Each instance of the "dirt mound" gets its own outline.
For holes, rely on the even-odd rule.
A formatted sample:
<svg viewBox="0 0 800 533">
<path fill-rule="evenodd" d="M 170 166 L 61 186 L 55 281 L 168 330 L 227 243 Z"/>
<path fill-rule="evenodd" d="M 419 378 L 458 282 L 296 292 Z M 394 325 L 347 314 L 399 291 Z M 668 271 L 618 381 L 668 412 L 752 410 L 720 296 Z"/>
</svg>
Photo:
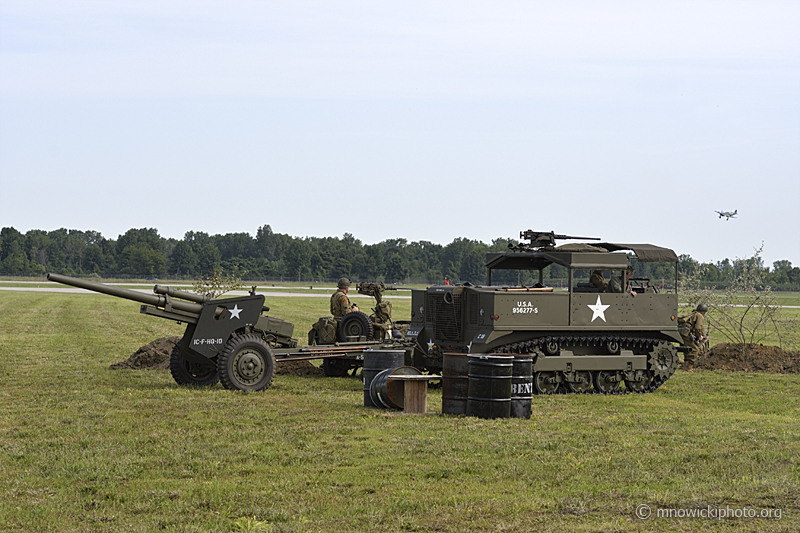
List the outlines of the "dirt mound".
<svg viewBox="0 0 800 533">
<path fill-rule="evenodd" d="M 713 347 L 706 353 L 699 357 L 695 367 L 703 369 L 748 372 L 788 373 L 800 373 L 800 352 L 788 352 L 779 347 L 759 344 L 747 344 L 744 355 L 740 344 L 721 343 Z"/>
<path fill-rule="evenodd" d="M 322 369 L 313 365 L 310 361 L 291 361 L 283 362 L 277 361 L 275 374 L 278 375 L 303 376 L 320 376 L 324 375 Z"/>
<path fill-rule="evenodd" d="M 110 369 L 145 369 L 168 370 L 170 357 L 173 348 L 181 339 L 180 335 L 158 339 L 141 347 L 126 360 L 110 365 Z M 291 361 L 289 362 L 277 362 L 275 374 L 280 375 L 305 376 L 324 375 L 322 369 L 313 365 L 308 361 Z"/>
<path fill-rule="evenodd" d="M 141 347 L 126 360 L 111 365 L 109 369 L 148 369 L 165 370 L 169 369 L 169 365 L 170 355 L 175 344 L 179 342 L 181 338 L 180 336 L 172 336 L 158 339 L 148 344 Z"/>
</svg>

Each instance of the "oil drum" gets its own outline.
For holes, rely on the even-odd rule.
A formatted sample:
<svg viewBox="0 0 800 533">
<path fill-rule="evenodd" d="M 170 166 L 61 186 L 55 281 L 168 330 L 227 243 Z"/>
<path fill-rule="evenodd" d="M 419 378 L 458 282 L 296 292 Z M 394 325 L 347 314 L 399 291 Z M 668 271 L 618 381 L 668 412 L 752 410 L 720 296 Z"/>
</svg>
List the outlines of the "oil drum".
<svg viewBox="0 0 800 533">
<path fill-rule="evenodd" d="M 527 355 L 513 357 L 513 366 L 511 392 L 511 409 L 510 416 L 513 418 L 530 418 L 532 410 L 533 380 L 532 372 L 533 364 L 533 358 Z"/>
<path fill-rule="evenodd" d="M 468 366 L 468 354 L 458 353 L 444 353 L 442 363 L 442 414 L 466 414 L 467 409 L 468 387 L 469 375 Z"/>
<path fill-rule="evenodd" d="M 509 418 L 511 410 L 511 392 L 513 365 L 514 356 L 495 354 L 468 355 L 468 390 L 467 415 L 486 419 L 501 418 Z"/>
<path fill-rule="evenodd" d="M 414 367 L 408 366 L 402 366 L 394 368 L 386 369 L 380 372 L 375 376 L 370 385 L 370 394 L 372 403 L 380 408 L 393 409 L 404 409 L 404 404 L 405 382 L 397 380 L 392 380 L 391 377 L 397 375 L 420 375 L 423 373 Z"/>
<path fill-rule="evenodd" d="M 405 350 L 368 350 L 364 352 L 364 361 L 362 370 L 362 374 L 364 398 L 364 406 L 381 408 L 384 406 L 373 403 L 370 391 L 370 386 L 376 375 L 384 370 L 401 366 L 405 363 Z"/>
</svg>

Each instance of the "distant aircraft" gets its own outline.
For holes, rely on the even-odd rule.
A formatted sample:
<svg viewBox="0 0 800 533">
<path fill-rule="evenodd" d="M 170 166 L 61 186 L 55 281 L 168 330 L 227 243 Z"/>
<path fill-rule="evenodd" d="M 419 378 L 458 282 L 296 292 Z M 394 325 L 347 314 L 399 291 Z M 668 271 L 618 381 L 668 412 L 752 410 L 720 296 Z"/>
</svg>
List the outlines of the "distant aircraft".
<svg viewBox="0 0 800 533">
<path fill-rule="evenodd" d="M 730 218 L 734 218 L 737 214 L 738 213 L 738 209 L 732 212 L 728 211 L 714 211 L 719 214 L 719 218 L 726 217 L 726 220 L 730 220 Z"/>
</svg>

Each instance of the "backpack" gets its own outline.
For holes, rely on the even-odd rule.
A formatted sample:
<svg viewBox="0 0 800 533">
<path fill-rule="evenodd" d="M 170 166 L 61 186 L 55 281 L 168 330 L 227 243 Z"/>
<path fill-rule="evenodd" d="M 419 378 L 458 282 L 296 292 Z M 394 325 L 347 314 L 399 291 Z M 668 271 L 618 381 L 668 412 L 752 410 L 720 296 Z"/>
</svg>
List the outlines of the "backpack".
<svg viewBox="0 0 800 533">
<path fill-rule="evenodd" d="M 316 344 L 331 344 L 336 342 L 336 331 L 337 331 L 335 318 L 330 317 L 321 317 L 317 322 L 312 325 L 312 329 L 309 333 L 309 344 L 312 344 L 312 336 Z"/>
<path fill-rule="evenodd" d="M 694 313 L 692 313 L 678 317 L 678 331 L 680 335 L 684 337 L 688 337 L 691 335 L 692 325 L 687 319 L 690 319 Z"/>
</svg>

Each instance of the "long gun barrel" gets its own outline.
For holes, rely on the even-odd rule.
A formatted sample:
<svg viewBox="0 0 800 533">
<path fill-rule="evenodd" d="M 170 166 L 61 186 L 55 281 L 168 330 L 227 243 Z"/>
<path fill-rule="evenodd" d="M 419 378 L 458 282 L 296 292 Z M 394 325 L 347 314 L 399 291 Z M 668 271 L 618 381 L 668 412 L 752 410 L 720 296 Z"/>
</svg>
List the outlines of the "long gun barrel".
<svg viewBox="0 0 800 533">
<path fill-rule="evenodd" d="M 520 231 L 520 238 L 529 240 L 531 243 L 521 243 L 517 246 L 509 242 L 509 248 L 517 250 L 524 250 L 534 248 L 551 248 L 555 246 L 555 240 L 574 240 L 578 239 L 585 240 L 600 240 L 600 238 L 572 236 L 561 234 L 555 234 L 553 231 L 549 232 L 537 232 L 530 230 Z"/>
<path fill-rule="evenodd" d="M 56 282 L 134 301 L 162 308 L 170 306 L 174 309 L 199 316 L 203 307 L 199 301 L 207 297 L 183 291 L 179 291 L 166 287 L 170 291 L 165 291 L 163 294 L 173 291 L 176 298 L 184 298 L 188 295 L 198 303 L 194 303 L 171 299 L 173 294 L 167 295 L 149 294 L 82 279 L 51 273 L 47 273 L 47 280 Z"/>
<path fill-rule="evenodd" d="M 172 287 L 160 285 L 155 285 L 153 292 L 160 295 L 167 295 L 174 298 L 178 298 L 202 304 L 208 302 L 211 298 L 210 296 L 179 290 Z"/>
</svg>

